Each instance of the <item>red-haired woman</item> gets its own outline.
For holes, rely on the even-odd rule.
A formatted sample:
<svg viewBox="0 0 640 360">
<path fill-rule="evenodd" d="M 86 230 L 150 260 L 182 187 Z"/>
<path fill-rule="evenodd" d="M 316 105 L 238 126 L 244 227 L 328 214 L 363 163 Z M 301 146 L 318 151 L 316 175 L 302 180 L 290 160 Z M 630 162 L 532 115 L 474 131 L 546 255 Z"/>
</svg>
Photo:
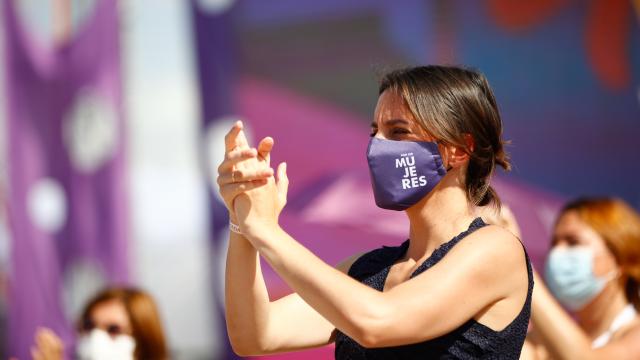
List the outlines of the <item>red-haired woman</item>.
<svg viewBox="0 0 640 360">
<path fill-rule="evenodd" d="M 541 281 L 537 282 L 533 297 L 532 320 L 534 328 L 527 344 L 527 359 L 610 359 L 623 360 L 640 359 L 640 300 L 639 296 L 640 272 L 640 215 L 621 200 L 610 198 L 584 198 L 570 203 L 562 210 L 554 228 L 552 248 L 545 268 L 545 278 L 548 289 Z M 561 305 L 575 315 L 575 322 Z"/>
</svg>

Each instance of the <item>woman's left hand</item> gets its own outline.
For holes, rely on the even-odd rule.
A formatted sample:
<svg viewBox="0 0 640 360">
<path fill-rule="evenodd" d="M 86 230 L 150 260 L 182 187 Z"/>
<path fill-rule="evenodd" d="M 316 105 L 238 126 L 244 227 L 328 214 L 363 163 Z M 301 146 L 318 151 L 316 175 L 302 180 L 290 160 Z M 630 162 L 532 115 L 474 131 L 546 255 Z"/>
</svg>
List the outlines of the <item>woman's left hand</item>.
<svg viewBox="0 0 640 360">
<path fill-rule="evenodd" d="M 238 219 L 242 232 L 252 241 L 256 234 L 270 231 L 278 228 L 278 219 L 281 212 L 286 203 L 288 187 L 288 178 L 286 172 L 286 163 L 280 163 L 276 171 L 277 179 L 273 176 L 269 177 L 264 185 L 252 188 L 239 194 L 234 201 L 234 209 Z M 269 152 L 263 152 L 262 161 L 265 161 L 269 166 L 270 160 L 270 151 L 273 145 L 271 143 L 269 147 Z"/>
<path fill-rule="evenodd" d="M 225 138 L 225 158 L 218 168 L 218 176 L 217 180 L 220 193 L 230 213 L 230 221 L 238 223 L 246 237 L 250 238 L 253 232 L 277 228 L 279 215 L 287 202 L 288 179 L 286 173 L 286 163 L 281 163 L 277 169 L 277 182 L 274 177 L 270 165 L 270 155 L 275 141 L 269 137 L 262 139 L 256 149 L 251 149 L 244 134 L 242 122 L 236 122 Z"/>
<path fill-rule="evenodd" d="M 241 225 L 236 214 L 235 200 L 241 194 L 247 194 L 254 198 L 261 197 L 261 202 L 267 202 L 260 205 L 272 205 L 275 200 L 275 221 L 287 202 L 287 194 L 288 182 L 286 174 L 286 164 L 281 164 L 278 168 L 278 181 L 276 187 L 276 196 L 266 194 L 264 189 L 258 192 L 251 192 L 251 190 L 268 185 L 273 181 L 273 171 L 270 166 L 271 154 L 273 147 L 273 138 L 267 137 L 261 140 L 257 149 L 250 148 L 244 133 L 242 121 L 237 121 L 225 136 L 225 158 L 218 168 L 218 176 L 217 181 L 220 193 L 229 211 L 230 220 Z M 259 218 L 272 211 L 263 209 L 258 213 L 253 213 Z M 247 214 L 249 210 L 246 203 L 239 209 Z M 244 220 L 257 220 L 255 215 Z"/>
</svg>

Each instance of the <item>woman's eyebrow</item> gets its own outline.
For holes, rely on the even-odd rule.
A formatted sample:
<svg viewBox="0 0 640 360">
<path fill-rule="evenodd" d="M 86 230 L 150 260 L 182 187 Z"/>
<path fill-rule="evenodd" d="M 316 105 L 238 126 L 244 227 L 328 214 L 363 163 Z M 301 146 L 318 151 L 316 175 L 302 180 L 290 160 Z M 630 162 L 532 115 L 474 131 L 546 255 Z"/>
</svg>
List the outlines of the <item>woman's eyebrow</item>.
<svg viewBox="0 0 640 360">
<path fill-rule="evenodd" d="M 384 122 L 384 124 L 388 126 L 401 125 L 410 125 L 410 123 L 408 120 L 402 119 L 392 119 Z M 371 127 L 374 128 L 378 127 L 378 125 L 376 121 L 372 121 L 371 123 Z"/>
<path fill-rule="evenodd" d="M 387 121 L 384 123 L 388 126 L 399 125 L 408 125 L 411 123 L 407 120 L 403 119 L 392 119 Z"/>
</svg>

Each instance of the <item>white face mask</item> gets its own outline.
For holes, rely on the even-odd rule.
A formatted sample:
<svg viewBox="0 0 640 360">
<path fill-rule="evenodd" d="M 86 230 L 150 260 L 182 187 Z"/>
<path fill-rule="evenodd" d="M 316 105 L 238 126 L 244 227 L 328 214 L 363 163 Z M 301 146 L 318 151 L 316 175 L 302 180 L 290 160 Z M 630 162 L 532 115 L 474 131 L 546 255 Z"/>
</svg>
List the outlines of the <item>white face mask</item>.
<svg viewBox="0 0 640 360">
<path fill-rule="evenodd" d="M 77 357 L 81 360 L 134 360 L 135 339 L 128 335 L 118 335 L 112 338 L 106 331 L 99 329 L 94 329 L 89 333 L 81 336 L 77 344 Z"/>
</svg>

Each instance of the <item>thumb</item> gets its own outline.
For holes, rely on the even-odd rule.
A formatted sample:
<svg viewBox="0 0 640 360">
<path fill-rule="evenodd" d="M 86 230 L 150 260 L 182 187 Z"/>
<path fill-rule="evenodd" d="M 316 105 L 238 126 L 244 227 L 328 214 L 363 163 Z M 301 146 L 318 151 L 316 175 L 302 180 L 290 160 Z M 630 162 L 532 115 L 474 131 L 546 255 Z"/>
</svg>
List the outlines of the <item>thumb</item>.
<svg viewBox="0 0 640 360">
<path fill-rule="evenodd" d="M 280 198 L 282 205 L 286 204 L 288 189 L 289 184 L 289 180 L 286 171 L 287 166 L 286 162 L 278 164 L 277 171 L 277 183 L 278 197 Z"/>
<path fill-rule="evenodd" d="M 266 160 L 268 166 L 270 163 L 270 154 L 272 150 L 274 145 L 274 140 L 270 137 L 266 137 L 260 141 L 257 148 L 259 158 Z"/>
</svg>

